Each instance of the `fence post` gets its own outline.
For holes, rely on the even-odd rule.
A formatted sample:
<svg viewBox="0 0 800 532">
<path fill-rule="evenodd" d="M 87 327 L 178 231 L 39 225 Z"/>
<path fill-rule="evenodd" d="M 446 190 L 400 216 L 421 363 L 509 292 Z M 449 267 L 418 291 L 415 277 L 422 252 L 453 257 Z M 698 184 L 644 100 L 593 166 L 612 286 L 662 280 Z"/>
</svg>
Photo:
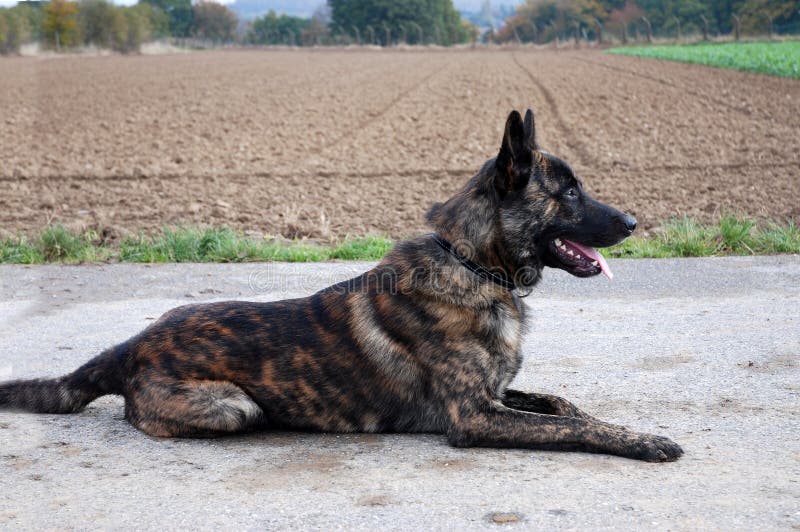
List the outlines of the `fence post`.
<svg viewBox="0 0 800 532">
<path fill-rule="evenodd" d="M 644 22 L 646 26 L 647 38 L 647 42 L 652 45 L 652 26 L 649 20 L 644 16 L 640 17 Z"/>
<path fill-rule="evenodd" d="M 598 45 L 602 45 L 603 43 L 603 27 L 601 22 L 596 18 L 594 18 L 595 23 L 597 27 L 597 41 Z"/>
<path fill-rule="evenodd" d="M 681 35 L 681 23 L 680 19 L 676 16 L 675 15 L 674 19 L 676 23 L 676 42 L 680 42 L 682 36 Z"/>
<path fill-rule="evenodd" d="M 551 21 L 548 25 L 552 27 L 554 39 L 553 38 L 554 48 L 556 48 L 557 50 L 559 43 L 559 37 L 557 27 L 554 21 Z"/>
<path fill-rule="evenodd" d="M 739 41 L 740 39 L 740 17 L 735 14 L 732 15 L 732 16 L 734 24 L 734 31 L 735 41 Z"/>
<path fill-rule="evenodd" d="M 623 44 L 627 44 L 628 42 L 627 28 L 627 24 L 623 23 L 622 28 L 622 32 L 621 39 Z"/>
<path fill-rule="evenodd" d="M 580 33 L 580 22 L 576 22 L 575 25 L 574 33 L 574 37 L 575 47 L 579 49 L 580 43 L 579 44 Z"/>
<path fill-rule="evenodd" d="M 702 23 L 703 41 L 708 41 L 708 21 L 704 15 L 700 15 L 700 16 Z"/>
<path fill-rule="evenodd" d="M 532 21 L 529 20 L 529 24 L 532 30 L 532 34 L 531 41 L 532 44 L 536 44 L 538 39 L 538 30 L 536 24 Z"/>
<path fill-rule="evenodd" d="M 385 47 L 389 47 L 391 43 L 391 31 L 387 24 L 383 22 L 383 26 L 385 34 L 385 41 L 384 45 Z"/>
<path fill-rule="evenodd" d="M 417 44 L 421 46 L 425 45 L 424 44 L 424 38 L 423 31 L 421 26 L 415 22 L 411 21 L 413 22 L 408 23 L 416 28 L 418 36 L 418 40 Z"/>
</svg>

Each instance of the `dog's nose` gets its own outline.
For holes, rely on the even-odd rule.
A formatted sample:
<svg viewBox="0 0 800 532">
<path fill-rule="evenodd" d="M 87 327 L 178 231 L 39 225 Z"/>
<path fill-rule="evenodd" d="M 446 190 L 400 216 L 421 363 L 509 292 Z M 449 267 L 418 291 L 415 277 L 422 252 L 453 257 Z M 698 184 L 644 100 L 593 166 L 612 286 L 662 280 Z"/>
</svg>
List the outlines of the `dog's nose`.
<svg viewBox="0 0 800 532">
<path fill-rule="evenodd" d="M 622 221 L 623 225 L 628 233 L 629 234 L 633 233 L 637 226 L 637 222 L 635 218 L 631 216 L 627 215 L 623 215 Z"/>
</svg>

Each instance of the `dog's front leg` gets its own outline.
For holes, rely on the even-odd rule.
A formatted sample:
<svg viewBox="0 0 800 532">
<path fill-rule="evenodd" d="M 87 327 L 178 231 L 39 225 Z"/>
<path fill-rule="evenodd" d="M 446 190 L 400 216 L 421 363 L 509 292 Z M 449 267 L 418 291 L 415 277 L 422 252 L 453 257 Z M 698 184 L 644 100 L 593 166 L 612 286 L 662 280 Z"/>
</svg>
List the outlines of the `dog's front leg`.
<svg viewBox="0 0 800 532">
<path fill-rule="evenodd" d="M 511 409 L 496 401 L 487 401 L 483 404 L 451 402 L 448 409 L 451 424 L 447 433 L 448 441 L 451 445 L 459 447 L 494 447 L 591 452 L 608 454 L 654 462 L 673 461 L 683 454 L 682 448 L 667 438 L 629 431 L 622 428 L 587 419 L 525 412 Z"/>
<path fill-rule="evenodd" d="M 526 412 L 579 418 L 591 420 L 597 419 L 586 413 L 569 401 L 563 398 L 553 395 L 524 392 L 510 389 L 507 389 L 502 399 L 502 404 L 509 408 Z"/>
</svg>

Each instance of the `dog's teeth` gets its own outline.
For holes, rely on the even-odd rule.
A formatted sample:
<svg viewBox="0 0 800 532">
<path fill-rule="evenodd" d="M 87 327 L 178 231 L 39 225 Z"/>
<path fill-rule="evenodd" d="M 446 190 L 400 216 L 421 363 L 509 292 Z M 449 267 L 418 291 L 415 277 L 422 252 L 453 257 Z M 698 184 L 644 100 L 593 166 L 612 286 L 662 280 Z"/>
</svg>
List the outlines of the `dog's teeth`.
<svg viewBox="0 0 800 532">
<path fill-rule="evenodd" d="M 581 259 L 581 255 L 576 255 L 576 259 Z"/>
<path fill-rule="evenodd" d="M 564 251 L 566 251 L 566 246 L 562 244 L 562 245 L 559 246 L 560 249 Z"/>
<path fill-rule="evenodd" d="M 571 256 L 575 255 L 573 254 L 575 253 L 571 250 L 567 251 L 567 254 Z"/>
<path fill-rule="evenodd" d="M 596 261 L 592 261 L 591 264 L 591 265 L 596 266 L 598 266 L 598 261 L 594 260 Z"/>
<path fill-rule="evenodd" d="M 557 246 L 561 246 L 562 242 L 561 243 L 560 239 L 555 239 L 555 243 Z"/>
</svg>

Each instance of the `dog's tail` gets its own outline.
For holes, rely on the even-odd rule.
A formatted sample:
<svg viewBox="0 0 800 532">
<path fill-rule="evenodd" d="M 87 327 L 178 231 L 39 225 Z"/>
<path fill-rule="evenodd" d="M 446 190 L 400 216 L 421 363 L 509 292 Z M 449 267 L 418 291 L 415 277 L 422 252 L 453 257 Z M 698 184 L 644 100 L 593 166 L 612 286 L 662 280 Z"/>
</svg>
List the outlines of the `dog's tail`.
<svg viewBox="0 0 800 532">
<path fill-rule="evenodd" d="M 63 414 L 79 412 L 90 402 L 103 395 L 122 393 L 123 387 L 122 371 L 127 345 L 121 344 L 105 351 L 68 375 L 52 379 L 19 380 L 0 383 L 0 410 L 15 410 L 39 413 L 52 413 Z"/>
</svg>

